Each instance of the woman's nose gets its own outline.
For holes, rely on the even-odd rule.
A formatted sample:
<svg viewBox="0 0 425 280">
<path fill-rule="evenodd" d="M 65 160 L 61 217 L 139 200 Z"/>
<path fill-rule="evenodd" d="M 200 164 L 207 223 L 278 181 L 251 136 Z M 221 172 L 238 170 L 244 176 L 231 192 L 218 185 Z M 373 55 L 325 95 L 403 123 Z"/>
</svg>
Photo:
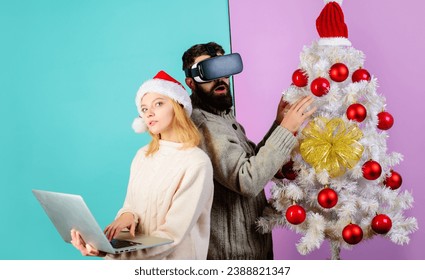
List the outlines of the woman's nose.
<svg viewBox="0 0 425 280">
<path fill-rule="evenodd" d="M 154 112 L 153 108 L 148 108 L 146 112 L 146 115 L 147 117 L 154 116 Z"/>
</svg>

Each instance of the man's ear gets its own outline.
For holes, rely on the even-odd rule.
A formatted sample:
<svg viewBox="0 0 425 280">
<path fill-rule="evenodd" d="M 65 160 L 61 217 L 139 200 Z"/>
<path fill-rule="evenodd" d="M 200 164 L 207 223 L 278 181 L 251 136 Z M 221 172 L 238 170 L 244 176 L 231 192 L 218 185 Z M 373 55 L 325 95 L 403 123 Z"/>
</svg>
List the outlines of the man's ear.
<svg viewBox="0 0 425 280">
<path fill-rule="evenodd" d="M 186 76 L 185 81 L 186 85 L 192 90 L 196 89 L 195 88 L 195 82 L 193 78 L 187 77 Z"/>
</svg>

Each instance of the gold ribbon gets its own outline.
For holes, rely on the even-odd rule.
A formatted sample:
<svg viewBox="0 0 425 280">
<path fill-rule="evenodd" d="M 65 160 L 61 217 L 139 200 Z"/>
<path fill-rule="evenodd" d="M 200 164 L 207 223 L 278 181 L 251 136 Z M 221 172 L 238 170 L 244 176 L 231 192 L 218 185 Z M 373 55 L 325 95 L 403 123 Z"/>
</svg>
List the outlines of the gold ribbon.
<svg viewBox="0 0 425 280">
<path fill-rule="evenodd" d="M 337 177 L 343 175 L 347 169 L 353 168 L 361 158 L 364 148 L 358 141 L 363 137 L 363 134 L 356 124 L 345 123 L 341 118 L 328 119 L 323 117 L 318 117 L 311 121 L 302 131 L 302 139 L 300 142 L 300 153 L 305 161 L 315 168 L 316 174 L 326 169 L 331 177 Z"/>
</svg>

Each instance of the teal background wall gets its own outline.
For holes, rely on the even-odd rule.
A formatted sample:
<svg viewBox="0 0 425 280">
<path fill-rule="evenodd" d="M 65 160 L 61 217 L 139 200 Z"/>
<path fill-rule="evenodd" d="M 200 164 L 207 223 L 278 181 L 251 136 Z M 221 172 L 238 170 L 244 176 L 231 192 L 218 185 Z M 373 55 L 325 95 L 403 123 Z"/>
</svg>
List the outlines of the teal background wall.
<svg viewBox="0 0 425 280">
<path fill-rule="evenodd" d="M 0 122 L 1 126 L 0 147 L 0 219 L 1 223 L 0 238 L 3 244 L 0 259 L 82 259 L 78 251 L 68 244 L 64 243 L 30 191 L 35 188 L 63 192 L 82 194 L 102 228 L 111 222 L 123 202 L 127 186 L 130 163 L 137 149 L 150 141 L 147 136 L 134 134 L 130 124 L 137 115 L 134 100 L 137 89 L 143 81 L 152 77 L 162 68 L 183 83 L 184 77 L 181 67 L 181 55 L 187 48 L 196 43 L 214 41 L 222 44 L 226 51 L 230 52 L 230 42 L 227 0 L 202 1 L 198 0 L 126 0 L 122 1 L 98 0 L 57 1 L 53 0 L 25 1 L 0 1 Z"/>
</svg>

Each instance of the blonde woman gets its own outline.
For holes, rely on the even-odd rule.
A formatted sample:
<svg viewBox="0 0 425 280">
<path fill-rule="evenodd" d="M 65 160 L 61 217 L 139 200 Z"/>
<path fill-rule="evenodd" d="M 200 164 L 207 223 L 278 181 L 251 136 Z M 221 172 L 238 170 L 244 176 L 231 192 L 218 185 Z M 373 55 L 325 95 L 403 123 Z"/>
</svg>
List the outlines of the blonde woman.
<svg viewBox="0 0 425 280">
<path fill-rule="evenodd" d="M 140 133 L 148 130 L 153 140 L 138 151 L 131 165 L 130 176 L 127 193 L 123 207 L 119 210 L 116 219 L 103 230 L 110 241 L 124 229 L 129 229 L 132 236 L 136 232 L 174 240 L 174 242 L 166 245 L 115 255 L 101 252 L 84 242 L 79 232 L 71 230 L 72 244 L 85 256 L 101 256 L 110 259 L 206 259 L 208 249 L 210 230 L 210 214 L 213 196 L 213 181 L 212 166 L 209 158 L 202 150 L 197 147 L 200 141 L 200 135 L 190 118 L 192 110 L 191 101 L 187 92 L 181 84 L 162 70 L 154 78 L 143 83 L 136 96 L 136 104 L 140 117 L 133 122 L 133 127 L 136 132 Z"/>
</svg>

